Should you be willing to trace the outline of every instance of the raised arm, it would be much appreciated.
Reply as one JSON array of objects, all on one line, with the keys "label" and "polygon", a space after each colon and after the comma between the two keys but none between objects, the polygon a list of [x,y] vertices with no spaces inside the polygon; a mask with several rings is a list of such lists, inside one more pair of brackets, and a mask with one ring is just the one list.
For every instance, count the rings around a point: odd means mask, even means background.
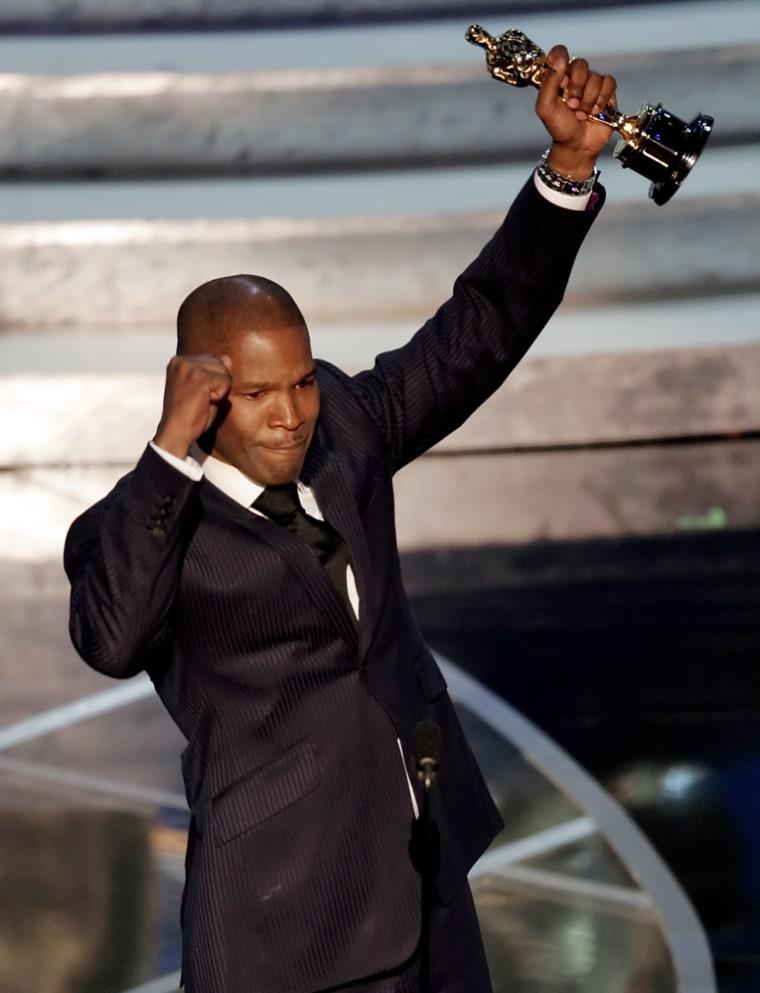
[{"label": "raised arm", "polygon": [[590,196],[576,197],[576,187],[594,176],[596,158],[611,134],[609,129],[590,120],[588,115],[615,96],[615,78],[591,72],[584,60],[569,61],[566,48],[558,45],[547,55],[555,71],[542,81],[535,109],[552,139],[547,161],[553,183],[545,187],[532,177],[519,194],[501,227],[475,260],[456,281],[452,295],[406,346],[379,356],[373,369],[354,378],[354,388],[391,447],[394,468],[400,468],[460,425],[497,388],[519,362],[561,302],[579,248],[605,198],[603,188],[596,186]]}]

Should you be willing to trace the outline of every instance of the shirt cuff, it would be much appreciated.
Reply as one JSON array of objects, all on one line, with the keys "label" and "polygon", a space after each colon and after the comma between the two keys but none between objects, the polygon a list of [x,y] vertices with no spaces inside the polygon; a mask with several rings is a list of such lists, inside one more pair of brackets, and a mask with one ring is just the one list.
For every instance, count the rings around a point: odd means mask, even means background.
[{"label": "shirt cuff", "polygon": [[200,481],[204,475],[202,467],[193,457],[188,455],[184,460],[164,450],[158,446],[151,440],[149,444],[153,451],[184,475],[189,478],[195,481]]},{"label": "shirt cuff", "polygon": [[576,211],[586,211],[593,192],[579,196],[570,194],[561,193],[552,189],[539,178],[537,171],[534,171],[534,182],[537,189],[542,196],[550,202],[557,206]]}]

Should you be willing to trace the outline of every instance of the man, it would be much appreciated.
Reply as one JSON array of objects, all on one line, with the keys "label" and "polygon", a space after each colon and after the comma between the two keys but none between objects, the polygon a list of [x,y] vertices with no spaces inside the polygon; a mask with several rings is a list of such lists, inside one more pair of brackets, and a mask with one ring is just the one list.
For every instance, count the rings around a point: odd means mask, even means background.
[{"label": "man", "polygon": [[406,993],[419,990],[420,879],[410,852],[411,828],[418,809],[412,754],[414,729],[424,719],[440,725],[444,759],[437,783],[435,817],[440,850],[431,918],[432,993],[486,993],[491,987],[465,875],[502,825],[454,714],[441,673],[424,645],[403,591],[394,531],[392,474],[453,430],[503,382],[559,304],[578,248],[605,196],[595,181],[595,160],[610,132],[587,118],[614,98],[615,83],[557,47],[548,54],[554,70],[538,92],[537,112],[553,139],[548,158],[520,193],[504,225],[456,283],[452,297],[405,347],[379,357],[372,369],[353,377],[312,358],[305,321],[289,294],[263,277],[241,276],[212,280],[190,294],[178,314],[178,352],[167,369],[163,411],[155,437],[131,473],[71,526],[64,561],[72,585],[71,635],[86,663],[114,677],[129,677],[145,669],[188,742],[181,761],[192,816],[184,913],[183,968],[188,993],[311,993],[329,990]]}]

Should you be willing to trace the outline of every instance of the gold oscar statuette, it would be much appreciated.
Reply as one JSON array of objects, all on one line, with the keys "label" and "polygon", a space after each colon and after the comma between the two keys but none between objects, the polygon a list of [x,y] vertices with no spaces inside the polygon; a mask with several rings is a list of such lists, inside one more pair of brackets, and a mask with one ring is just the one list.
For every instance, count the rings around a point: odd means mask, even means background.
[{"label": "gold oscar statuette", "polygon": [[[689,125],[659,105],[644,103],[635,116],[626,116],[610,103],[598,114],[590,115],[590,119],[619,132],[621,137],[613,152],[624,168],[630,168],[651,181],[649,196],[659,205],[666,203],[678,189],[696,162],[712,130],[714,118],[700,113]],[[466,33],[466,40],[485,49],[487,69],[494,78],[518,87],[539,86],[546,73],[552,71],[544,52],[521,31],[512,29],[495,38],[477,24],[472,24]]]}]

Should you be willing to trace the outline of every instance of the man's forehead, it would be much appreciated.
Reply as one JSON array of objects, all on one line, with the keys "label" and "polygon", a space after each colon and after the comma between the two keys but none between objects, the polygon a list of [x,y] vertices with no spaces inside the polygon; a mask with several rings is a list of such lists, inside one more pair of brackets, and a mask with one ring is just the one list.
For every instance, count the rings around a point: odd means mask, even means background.
[{"label": "man's forehead", "polygon": [[209,324],[190,329],[187,339],[189,350],[199,353],[219,354],[226,351],[244,351],[257,347],[269,347],[276,351],[278,344],[286,348],[302,341],[310,353],[310,338],[308,329],[302,320],[296,321],[274,313],[264,313],[240,309],[234,314],[221,316]]},{"label": "man's forehead", "polygon": [[299,344],[302,342],[309,346],[310,339],[306,324],[281,321],[264,322],[254,321],[241,321],[240,323],[228,328],[227,340],[245,347],[249,345],[254,346],[258,343],[276,348],[278,344],[290,346],[295,343]]},{"label": "man's forehead", "polygon": [[310,339],[305,325],[289,323],[258,326],[244,325],[233,331],[226,339],[226,348],[234,360],[249,363],[264,362],[295,364],[305,367],[313,364]]}]

